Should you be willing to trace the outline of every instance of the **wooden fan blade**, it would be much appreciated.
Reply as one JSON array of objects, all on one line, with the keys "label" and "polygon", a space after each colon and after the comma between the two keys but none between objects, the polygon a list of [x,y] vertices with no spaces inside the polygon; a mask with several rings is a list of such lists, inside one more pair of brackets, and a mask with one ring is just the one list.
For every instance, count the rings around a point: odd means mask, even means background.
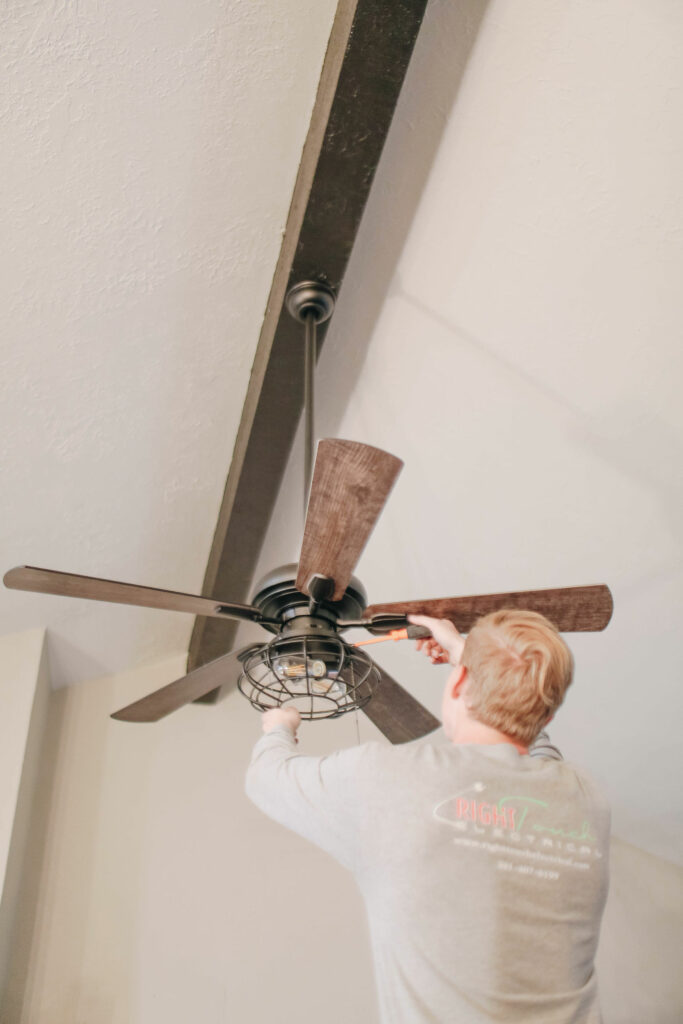
[{"label": "wooden fan blade", "polygon": [[236,681],[240,670],[240,659],[257,645],[251,644],[237,651],[231,652],[202,666],[176,681],[172,682],[114,713],[110,717],[118,720],[132,722],[155,722],[183,706],[232,681]]},{"label": "wooden fan blade", "polygon": [[220,603],[213,599],[115,581],[27,566],[12,568],[4,575],[4,584],[8,588],[129,605],[185,612],[195,615],[218,617],[231,617],[261,622],[263,617],[256,607],[231,603]]},{"label": "wooden fan blade", "polygon": [[388,674],[378,663],[374,663],[381,676],[381,682],[370,700],[362,709],[365,714],[390,742],[398,744],[419,738],[435,730],[441,723],[421,704]]},{"label": "wooden fan blade", "polygon": [[319,442],[310,495],[296,585],[301,592],[308,593],[308,582],[316,573],[334,580],[333,602],[341,599],[349,582],[352,572],[386,502],[390,491],[403,464],[397,457],[371,446],[339,439],[327,439]]},{"label": "wooden fan blade", "polygon": [[460,632],[468,632],[479,617],[503,608],[515,608],[539,612],[551,621],[560,632],[598,631],[604,629],[610,621],[613,609],[611,590],[605,585],[588,586],[474,596],[412,601],[368,606],[364,613],[364,622],[376,615],[395,615],[422,614],[451,620]]}]

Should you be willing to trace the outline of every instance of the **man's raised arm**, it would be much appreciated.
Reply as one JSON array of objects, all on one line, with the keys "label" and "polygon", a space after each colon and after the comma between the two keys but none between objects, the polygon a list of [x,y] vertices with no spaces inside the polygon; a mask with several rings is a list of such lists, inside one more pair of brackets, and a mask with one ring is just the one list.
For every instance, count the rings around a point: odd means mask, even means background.
[{"label": "man's raised arm", "polygon": [[337,859],[342,865],[352,870],[357,866],[358,840],[367,812],[367,788],[362,782],[371,774],[374,743],[346,749],[323,757],[302,756],[296,749],[300,716],[294,709],[276,708],[264,713],[262,721],[264,734],[255,745],[246,777],[246,793],[255,805],[271,818],[317,845]]}]

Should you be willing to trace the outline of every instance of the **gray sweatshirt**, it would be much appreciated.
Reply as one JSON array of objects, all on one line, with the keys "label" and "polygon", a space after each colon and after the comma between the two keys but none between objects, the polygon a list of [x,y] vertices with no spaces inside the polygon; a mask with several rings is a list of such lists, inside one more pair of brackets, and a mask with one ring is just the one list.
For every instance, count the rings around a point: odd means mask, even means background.
[{"label": "gray sweatshirt", "polygon": [[387,1024],[486,1024],[493,1021],[526,1024],[600,1024],[594,961],[606,893],[610,814],[604,798],[586,775],[567,762],[544,739],[537,749],[540,756],[520,755],[512,745],[453,745],[441,729],[420,740],[397,746],[375,741],[319,758],[300,755],[290,731],[280,726],[256,742],[246,780],[247,795],[267,815],[321,847],[354,873],[367,907],[382,1020]]}]

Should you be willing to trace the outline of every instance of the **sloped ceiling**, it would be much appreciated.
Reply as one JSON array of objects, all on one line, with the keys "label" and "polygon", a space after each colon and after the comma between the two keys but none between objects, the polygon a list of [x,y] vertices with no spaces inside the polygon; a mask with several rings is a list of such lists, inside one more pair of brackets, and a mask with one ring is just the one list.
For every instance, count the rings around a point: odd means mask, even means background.
[{"label": "sloped ceiling", "polygon": [[[300,0],[295,4],[214,0],[193,5],[176,0],[155,8],[129,0],[113,5],[35,2],[5,6],[0,14],[3,48],[0,115],[3,239],[0,431],[2,458],[0,565],[35,564],[191,592],[200,590],[263,316],[336,5],[332,0]],[[49,628],[53,680],[58,685],[77,682],[188,648],[191,618],[1,590],[0,601],[3,634],[45,623]]]}]

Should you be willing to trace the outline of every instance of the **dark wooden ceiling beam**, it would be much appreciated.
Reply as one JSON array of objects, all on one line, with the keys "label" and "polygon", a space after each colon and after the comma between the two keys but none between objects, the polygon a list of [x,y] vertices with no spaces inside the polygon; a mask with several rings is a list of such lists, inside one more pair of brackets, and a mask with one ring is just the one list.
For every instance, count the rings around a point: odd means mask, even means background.
[{"label": "dark wooden ceiling beam", "polygon": [[[303,407],[301,326],[290,318],[283,305],[289,286],[304,279],[324,280],[339,291],[423,17],[427,0],[341,0],[334,22],[263,323],[202,590],[203,595],[238,602],[246,599]],[[237,623],[199,617],[195,622],[188,657],[188,672],[232,649]],[[320,344],[324,342],[325,325],[319,329]]]}]

